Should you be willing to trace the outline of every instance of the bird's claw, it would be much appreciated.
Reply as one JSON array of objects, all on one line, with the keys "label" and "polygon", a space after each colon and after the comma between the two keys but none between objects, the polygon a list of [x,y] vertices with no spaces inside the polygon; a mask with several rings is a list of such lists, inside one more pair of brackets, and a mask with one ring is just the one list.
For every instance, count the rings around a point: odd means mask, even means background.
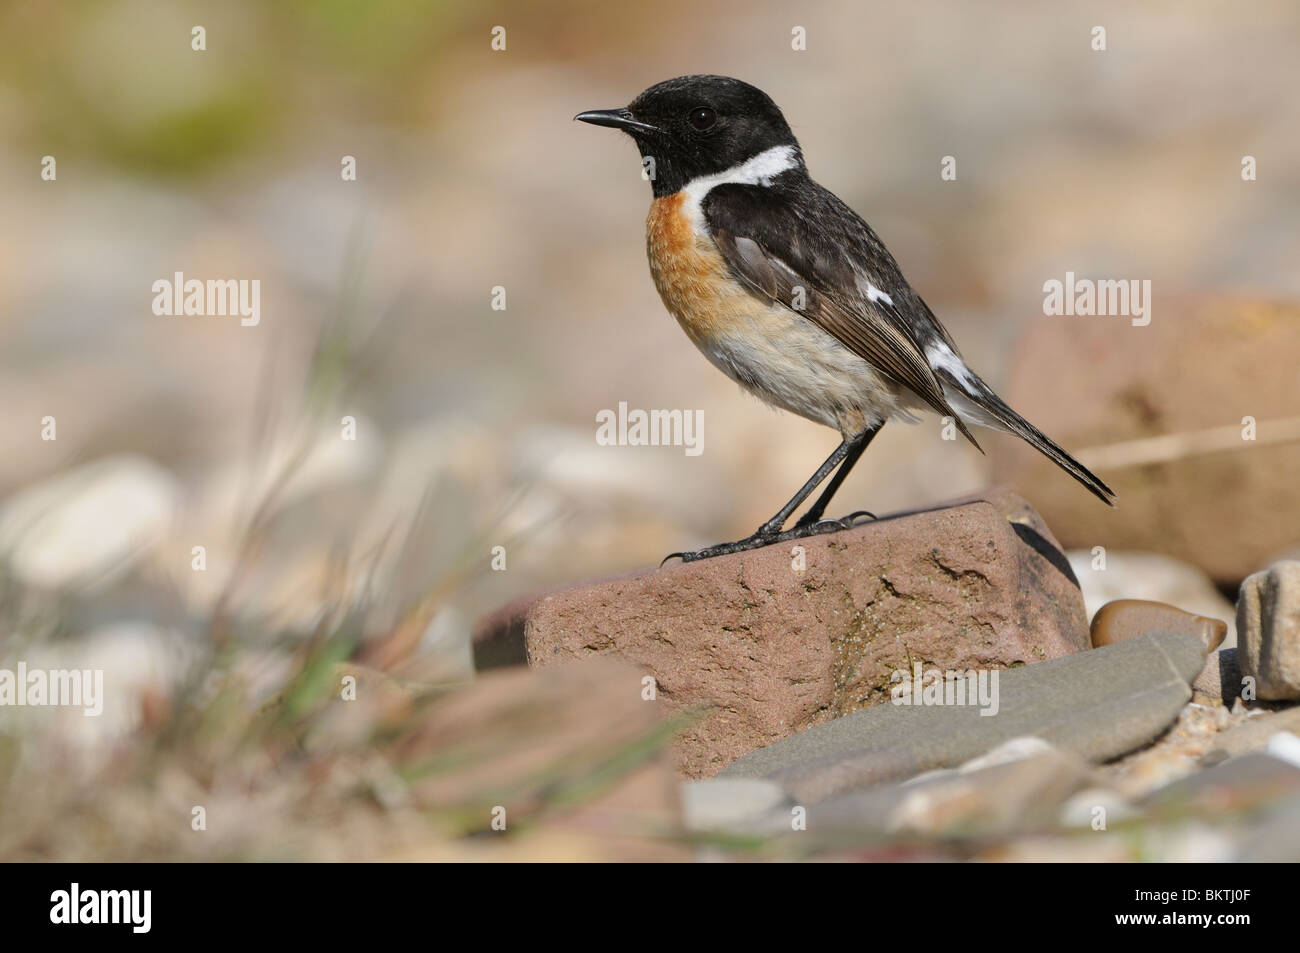
[{"label": "bird's claw", "polygon": [[869,517],[872,521],[877,518],[872,512],[860,510],[838,519],[829,518],[813,520],[809,520],[806,516],[797,523],[797,528],[813,526],[829,527],[840,529],[848,529],[858,525],[857,521],[859,517]]},{"label": "bird's claw", "polygon": [[747,538],[733,542],[717,544],[697,551],[676,552],[669,555],[661,562],[660,568],[673,558],[679,558],[684,563],[761,548],[773,544],[849,529],[856,525],[858,518],[864,516],[876,519],[874,514],[864,510],[857,511],[839,519],[825,519],[810,523],[801,522],[791,529],[773,533],[765,528]]}]

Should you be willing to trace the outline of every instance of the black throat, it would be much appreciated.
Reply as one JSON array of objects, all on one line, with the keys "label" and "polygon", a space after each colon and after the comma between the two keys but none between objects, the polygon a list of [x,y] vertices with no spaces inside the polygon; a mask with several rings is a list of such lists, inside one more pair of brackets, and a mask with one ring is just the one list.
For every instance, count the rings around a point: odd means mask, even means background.
[{"label": "black throat", "polygon": [[684,169],[682,163],[674,159],[667,150],[655,150],[652,143],[638,144],[641,148],[643,174],[649,177],[654,198],[659,198],[680,191],[693,176]]}]

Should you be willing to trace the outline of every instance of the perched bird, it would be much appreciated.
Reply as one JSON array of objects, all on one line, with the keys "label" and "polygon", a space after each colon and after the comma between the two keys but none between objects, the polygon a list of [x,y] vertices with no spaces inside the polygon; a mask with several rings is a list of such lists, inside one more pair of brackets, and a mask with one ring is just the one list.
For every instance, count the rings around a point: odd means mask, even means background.
[{"label": "perched bird", "polygon": [[[652,183],[653,197],[647,221],[647,250],[652,278],[667,309],[713,365],[766,402],[840,431],[842,442],[787,504],[748,538],[674,556],[690,561],[846,527],[866,511],[838,520],[822,519],[830,499],[875,435],[889,418],[915,419],[915,411],[931,410],[951,420],[978,449],[967,423],[1013,433],[1036,447],[1103,501],[1113,506],[1114,493],[1097,477],[1000,399],[962,358],[950,334],[904,278],[893,257],[868,224],[845,203],[810,177],[799,145],[779,108],[767,94],[741,80],[694,74],[650,86],[625,108],[581,112],[574,119],[622,130],[635,140]],[[783,529],[793,512],[830,476],[826,489],[792,529]]]}]

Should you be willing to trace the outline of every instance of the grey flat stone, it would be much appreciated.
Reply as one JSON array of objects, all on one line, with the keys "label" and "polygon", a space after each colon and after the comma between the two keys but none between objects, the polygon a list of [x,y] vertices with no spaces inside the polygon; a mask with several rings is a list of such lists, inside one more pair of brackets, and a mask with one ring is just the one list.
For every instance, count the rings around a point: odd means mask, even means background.
[{"label": "grey flat stone", "polygon": [[1206,651],[1199,637],[1183,633],[1153,633],[1113,645],[999,673],[997,714],[981,715],[979,707],[879,705],[815,727],[741,757],[719,775],[773,780],[804,802],[816,802],[849,790],[905,777],[930,769],[957,765],[1018,736],[1033,735],[1092,762],[1109,760],[1151,741],[1173,722],[1191,695],[1190,684],[1204,667]]}]

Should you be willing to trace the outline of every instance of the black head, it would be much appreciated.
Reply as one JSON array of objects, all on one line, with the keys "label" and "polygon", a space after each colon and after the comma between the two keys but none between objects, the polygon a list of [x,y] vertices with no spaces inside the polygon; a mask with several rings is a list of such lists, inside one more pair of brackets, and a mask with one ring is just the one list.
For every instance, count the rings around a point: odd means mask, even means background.
[{"label": "black head", "polygon": [[733,78],[709,75],[692,75],[661,82],[644,91],[624,109],[584,111],[574,118],[590,123],[622,129],[634,138],[643,157],[654,160],[652,183],[655,196],[672,194],[696,177],[724,172],[774,147],[789,144],[799,156],[798,144],[778,107],[767,94],[753,86]]}]

